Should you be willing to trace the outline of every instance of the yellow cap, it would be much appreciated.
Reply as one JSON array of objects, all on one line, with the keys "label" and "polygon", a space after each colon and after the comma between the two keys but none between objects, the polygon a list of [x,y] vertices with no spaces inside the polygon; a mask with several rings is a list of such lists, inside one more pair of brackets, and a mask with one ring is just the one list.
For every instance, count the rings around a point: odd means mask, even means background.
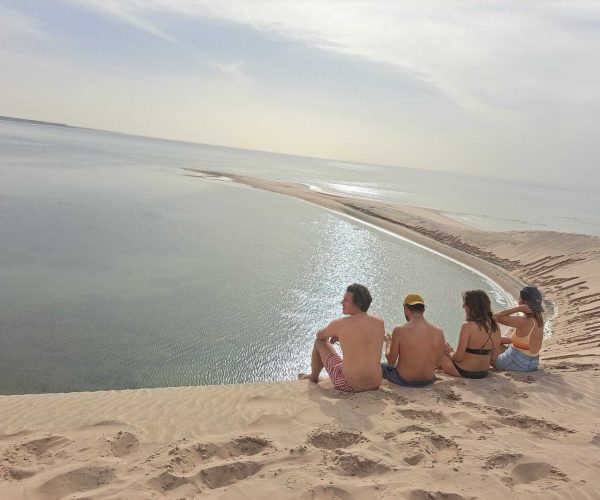
[{"label": "yellow cap", "polygon": [[425,305],[424,300],[421,295],[415,293],[411,293],[406,296],[404,300],[403,305],[415,305],[420,304]]}]

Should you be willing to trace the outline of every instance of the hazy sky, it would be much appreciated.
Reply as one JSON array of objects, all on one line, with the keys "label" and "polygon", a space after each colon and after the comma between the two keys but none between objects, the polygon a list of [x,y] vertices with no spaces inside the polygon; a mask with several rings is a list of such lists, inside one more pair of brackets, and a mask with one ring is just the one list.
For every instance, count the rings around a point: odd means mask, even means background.
[{"label": "hazy sky", "polygon": [[137,134],[304,155],[421,168],[528,178],[577,185],[600,185],[600,1],[439,1],[125,0],[0,0],[0,115],[23,117]]}]

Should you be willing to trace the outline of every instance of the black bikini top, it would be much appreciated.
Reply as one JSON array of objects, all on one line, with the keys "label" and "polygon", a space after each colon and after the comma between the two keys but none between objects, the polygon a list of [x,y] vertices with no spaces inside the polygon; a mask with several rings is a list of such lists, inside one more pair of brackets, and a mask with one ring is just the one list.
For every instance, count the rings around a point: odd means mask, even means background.
[{"label": "black bikini top", "polygon": [[466,347],[465,352],[476,355],[487,355],[491,354],[493,349],[483,349],[484,346],[490,341],[492,342],[492,346],[493,346],[493,342],[491,338],[491,332],[488,332],[488,338],[484,343],[481,348],[477,349],[477,348],[467,348]]}]

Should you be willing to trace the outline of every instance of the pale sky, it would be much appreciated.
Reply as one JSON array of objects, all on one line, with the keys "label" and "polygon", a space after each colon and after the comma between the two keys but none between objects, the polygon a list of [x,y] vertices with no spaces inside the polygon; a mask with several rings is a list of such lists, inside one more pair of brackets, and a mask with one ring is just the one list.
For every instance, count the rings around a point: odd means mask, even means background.
[{"label": "pale sky", "polygon": [[0,114],[142,135],[359,162],[518,178],[534,178],[543,182],[600,187],[600,1],[438,1],[126,0],[0,0]]}]

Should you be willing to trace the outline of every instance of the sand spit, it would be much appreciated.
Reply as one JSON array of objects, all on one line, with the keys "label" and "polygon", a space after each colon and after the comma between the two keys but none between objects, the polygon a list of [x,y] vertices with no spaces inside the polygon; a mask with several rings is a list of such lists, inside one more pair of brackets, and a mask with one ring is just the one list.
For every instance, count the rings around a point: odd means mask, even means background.
[{"label": "sand spit", "polygon": [[[540,287],[548,301],[546,309],[559,309],[552,328],[557,334],[544,345],[545,359],[569,359],[575,362],[597,363],[600,359],[600,237],[547,231],[526,231],[490,232],[478,230],[454,220],[435,210],[359,198],[334,195],[312,190],[306,185],[274,180],[227,174],[233,181],[260,189],[295,197],[357,218],[388,230],[455,259],[487,275],[516,297],[523,283],[533,283]],[[190,170],[188,174],[215,179],[223,178],[225,174],[218,172]]]},{"label": "sand spit", "polygon": [[[594,499],[600,490],[600,430],[599,299],[599,238],[548,232],[489,233],[475,230],[434,211],[322,194],[294,184],[231,176],[237,182],[301,198],[387,228],[474,267],[515,293],[523,280],[537,283],[558,308],[553,337],[546,343],[540,371],[528,374],[496,373],[483,380],[455,379],[444,375],[429,389],[400,388],[385,382],[377,392],[350,394],[336,392],[328,381],[316,385],[306,381],[220,386],[167,388],[83,393],[0,396],[0,499],[72,499],[203,498],[344,499],[401,498],[410,500],[487,498]],[[189,173],[220,178],[222,173]]]}]

